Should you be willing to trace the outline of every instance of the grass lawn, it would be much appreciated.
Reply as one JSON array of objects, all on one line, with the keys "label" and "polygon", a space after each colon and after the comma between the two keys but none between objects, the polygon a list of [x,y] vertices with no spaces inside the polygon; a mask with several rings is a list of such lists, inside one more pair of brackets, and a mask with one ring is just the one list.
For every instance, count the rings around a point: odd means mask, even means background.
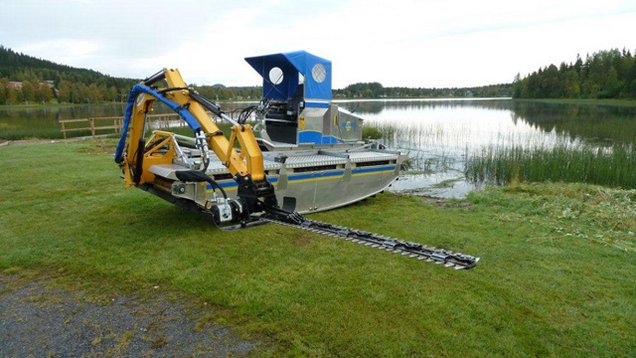
[{"label": "grass lawn", "polygon": [[361,356],[636,356],[636,192],[577,184],[524,184],[472,193],[467,200],[438,202],[426,199],[385,194],[343,209],[310,216],[314,218],[433,245],[483,257],[476,269],[457,271],[330,238],[271,224],[234,232],[220,232],[201,216],[180,209],[142,191],[124,189],[112,157],[114,140],[91,142],[26,145],[0,147],[0,272],[35,270],[64,273],[69,277],[98,287],[139,291],[156,285],[217,306],[217,319],[243,332],[270,337],[277,348],[269,354]]}]

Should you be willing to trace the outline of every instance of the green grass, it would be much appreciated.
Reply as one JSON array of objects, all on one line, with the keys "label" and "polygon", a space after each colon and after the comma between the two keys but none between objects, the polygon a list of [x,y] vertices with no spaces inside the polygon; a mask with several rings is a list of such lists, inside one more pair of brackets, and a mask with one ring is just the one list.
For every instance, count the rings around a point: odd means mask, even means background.
[{"label": "green grass", "polygon": [[362,138],[366,140],[367,139],[380,139],[382,138],[382,134],[381,130],[374,126],[364,125],[366,126],[363,126]]},{"label": "green grass", "polygon": [[507,184],[514,181],[535,182],[551,181],[556,182],[580,182],[632,189],[636,187],[636,147],[632,146],[615,145],[608,148],[597,148],[588,145],[568,146],[562,146],[549,147],[527,148],[516,146],[509,148],[502,148],[494,146],[485,147],[481,152],[474,153],[468,157],[464,170],[466,178],[473,182],[481,182],[501,184]]},{"label": "green grass", "polygon": [[279,226],[270,225],[222,233],[201,216],[186,212],[142,191],[124,189],[112,159],[113,140],[94,142],[49,144],[0,147],[0,269],[10,273],[22,270],[62,271],[74,280],[92,283],[96,287],[138,290],[157,286],[215,305],[221,321],[245,332],[267,336],[278,346],[276,355],[335,356],[636,356],[636,286],[633,279],[636,268],[636,192],[578,184],[527,184],[472,193],[467,200],[440,203],[420,198],[386,194],[343,209],[312,215],[313,218],[452,249],[483,257],[475,270],[456,271],[347,242]]},{"label": "green grass", "polygon": [[530,102],[537,103],[560,104],[587,105],[619,106],[636,107],[636,99],[571,99],[561,98],[531,99],[523,99],[515,98],[514,101],[517,102]]}]

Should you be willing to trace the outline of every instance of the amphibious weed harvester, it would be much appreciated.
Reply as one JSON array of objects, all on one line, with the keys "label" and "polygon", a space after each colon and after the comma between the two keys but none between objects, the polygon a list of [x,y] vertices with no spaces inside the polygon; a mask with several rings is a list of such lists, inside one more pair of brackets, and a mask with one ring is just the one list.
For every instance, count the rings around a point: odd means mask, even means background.
[{"label": "amphibious weed harvester", "polygon": [[[332,209],[358,201],[382,191],[396,179],[405,156],[399,152],[388,150],[378,143],[362,141],[362,119],[331,102],[331,62],[303,51],[246,58],[247,62],[263,77],[263,98],[258,105],[245,108],[236,119],[223,112],[219,106],[186,85],[177,69],[164,69],[136,84],[129,94],[122,133],[115,155],[115,161],[121,168],[125,185],[138,187],[175,204],[210,214],[217,226],[235,228],[270,222],[323,234],[459,269],[474,267],[480,258],[308,219],[302,213]],[[160,102],[178,114],[193,132],[193,138],[157,129],[145,138],[145,115],[152,111],[155,102]],[[232,125],[228,139],[219,128],[211,117],[216,117]],[[255,112],[261,137],[255,137],[252,125],[246,122]]]}]

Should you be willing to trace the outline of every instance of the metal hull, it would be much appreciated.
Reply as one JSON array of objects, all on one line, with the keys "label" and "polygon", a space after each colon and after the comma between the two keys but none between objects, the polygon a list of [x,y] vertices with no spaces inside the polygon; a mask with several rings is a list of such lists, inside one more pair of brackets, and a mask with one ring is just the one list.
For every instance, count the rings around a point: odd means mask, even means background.
[{"label": "metal hull", "polygon": [[[404,156],[398,152],[365,148],[358,145],[325,151],[320,149],[300,150],[288,150],[263,153],[267,178],[276,188],[276,194],[279,206],[302,213],[314,212],[333,209],[356,202],[385,190],[398,176]],[[199,183],[188,185],[182,193],[170,188],[170,194],[178,198],[192,200],[202,207],[214,196],[211,185]],[[237,184],[220,161],[212,161],[205,172],[217,181],[230,197],[236,198]],[[162,184],[164,192],[169,190],[164,184],[176,180],[175,171],[189,169],[178,164],[154,165],[149,169],[157,177],[156,182]],[[194,151],[189,155],[197,155]]]},{"label": "metal hull", "polygon": [[[355,169],[320,171],[316,171],[308,173],[283,175],[276,177],[267,177],[276,186],[276,195],[279,203],[286,206],[290,209],[303,213],[327,210],[351,204],[378,193],[387,188],[398,177],[398,170],[396,165],[388,165],[377,168],[364,168],[370,171],[360,172],[361,169]],[[233,190],[229,191],[230,196],[234,197],[236,185]],[[290,199],[293,204],[289,205]]]}]

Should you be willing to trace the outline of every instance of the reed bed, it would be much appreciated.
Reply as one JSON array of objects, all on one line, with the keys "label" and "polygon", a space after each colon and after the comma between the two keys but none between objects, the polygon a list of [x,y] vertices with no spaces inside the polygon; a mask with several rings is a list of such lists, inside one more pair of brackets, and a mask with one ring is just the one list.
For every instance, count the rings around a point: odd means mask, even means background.
[{"label": "reed bed", "polygon": [[516,145],[511,147],[489,146],[467,156],[464,171],[467,180],[474,183],[506,184],[517,182],[577,182],[625,188],[636,188],[636,148],[632,145],[616,145],[608,147],[596,147],[591,145],[581,144],[574,146],[559,145],[552,147],[544,147],[528,148]]},{"label": "reed bed", "polygon": [[366,123],[365,133],[373,133],[373,138],[379,138],[387,146],[409,151],[409,164],[408,170],[426,173],[453,170],[463,171],[467,181],[474,184],[490,184],[503,185],[515,182],[577,182],[625,188],[636,188],[636,150],[634,145],[617,142],[611,144],[575,137],[559,135],[554,132],[528,131],[522,133],[506,131],[480,139],[474,128],[455,128],[450,134],[447,128],[440,128],[434,125],[420,125],[401,126],[391,123],[373,123]]}]

